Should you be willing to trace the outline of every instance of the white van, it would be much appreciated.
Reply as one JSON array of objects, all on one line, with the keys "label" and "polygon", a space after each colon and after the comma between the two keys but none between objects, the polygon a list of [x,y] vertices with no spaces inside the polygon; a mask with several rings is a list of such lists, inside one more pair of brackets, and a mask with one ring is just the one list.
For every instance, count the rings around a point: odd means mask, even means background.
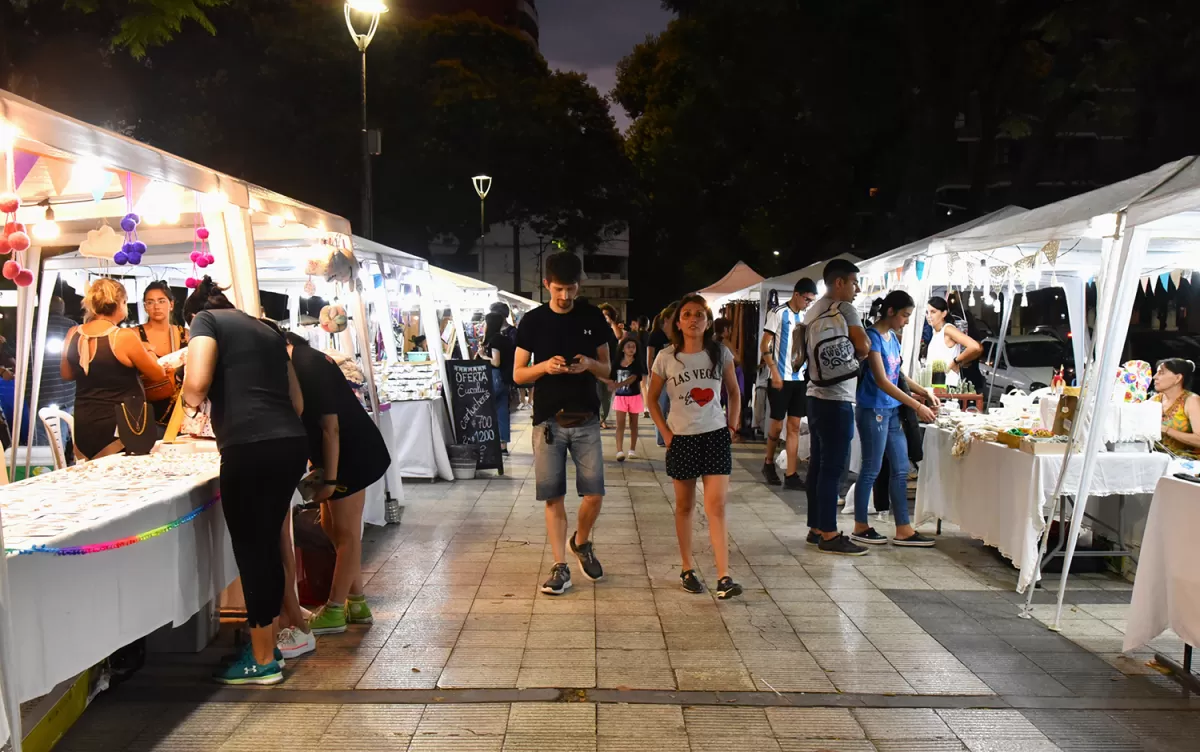
[{"label": "white van", "polygon": [[1050,385],[1055,372],[1061,367],[1066,367],[1064,377],[1069,385],[1074,379],[1073,354],[1069,345],[1052,335],[1035,334],[1005,337],[1003,351],[997,352],[998,339],[992,336],[982,341],[983,351],[979,364],[984,381],[980,389],[986,389],[988,384],[992,384],[992,390],[988,397],[988,402],[998,402],[1001,395],[1017,390],[1028,393]]}]

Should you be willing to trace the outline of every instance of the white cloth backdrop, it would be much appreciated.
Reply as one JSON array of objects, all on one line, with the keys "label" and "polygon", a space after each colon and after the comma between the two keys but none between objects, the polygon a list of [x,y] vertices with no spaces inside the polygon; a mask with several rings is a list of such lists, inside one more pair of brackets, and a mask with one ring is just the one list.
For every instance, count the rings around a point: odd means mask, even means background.
[{"label": "white cloth backdrop", "polygon": [[439,398],[434,400],[416,400],[390,403],[385,408],[381,405],[380,429],[392,455],[392,463],[387,475],[391,488],[400,488],[402,477],[454,480],[446,446],[452,439],[444,401]]},{"label": "white cloth backdrop", "polygon": [[[973,442],[965,457],[951,457],[952,435],[946,430],[930,428],[925,431],[924,456],[920,469],[914,525],[935,517],[958,525],[964,532],[995,547],[1020,567],[1018,591],[1023,592],[1033,579],[1038,558],[1039,537],[1050,509],[1049,501],[1061,470],[1062,456],[1045,455],[1037,456],[989,442]],[[1169,458],[1163,453],[1136,454],[1102,453],[1098,458],[1091,494],[1095,496],[1151,493],[1168,468]],[[1082,462],[1071,462],[1064,489],[1077,488]]]},{"label": "white cloth backdrop", "polygon": [[1144,535],[1123,647],[1125,651],[1134,650],[1155,638],[1169,627],[1189,645],[1200,645],[1200,555],[1195,544],[1195,534],[1200,528],[1200,485],[1168,477],[1159,481],[1150,510]]}]

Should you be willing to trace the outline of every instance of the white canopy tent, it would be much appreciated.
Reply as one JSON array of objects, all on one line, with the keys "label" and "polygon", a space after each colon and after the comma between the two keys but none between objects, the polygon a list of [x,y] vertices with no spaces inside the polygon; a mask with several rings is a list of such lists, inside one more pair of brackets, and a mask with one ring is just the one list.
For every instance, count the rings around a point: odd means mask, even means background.
[{"label": "white canopy tent", "polygon": [[752,287],[764,281],[764,278],[743,261],[738,261],[720,280],[698,291],[712,306],[729,295]]},{"label": "white canopy tent", "polygon": [[496,286],[471,277],[446,270],[432,265],[430,271],[432,278],[432,293],[438,308],[450,310],[455,333],[463,358],[470,358],[473,354],[468,352],[468,340],[466,336],[466,327],[470,319],[464,318],[466,311],[486,312],[489,306],[499,298],[499,292]]}]

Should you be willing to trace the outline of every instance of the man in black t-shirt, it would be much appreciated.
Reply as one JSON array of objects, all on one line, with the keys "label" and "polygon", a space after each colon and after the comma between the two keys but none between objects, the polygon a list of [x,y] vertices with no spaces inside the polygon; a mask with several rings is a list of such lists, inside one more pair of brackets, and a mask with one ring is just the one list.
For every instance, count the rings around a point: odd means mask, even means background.
[{"label": "man in black t-shirt", "polygon": [[549,579],[542,585],[542,592],[558,596],[571,587],[571,572],[566,563],[567,519],[565,509],[567,452],[575,462],[577,491],[583,498],[578,515],[577,528],[568,545],[578,559],[585,577],[595,582],[603,578],[603,569],[594,554],[590,534],[601,508],[604,492],[603,457],[598,412],[597,379],[610,377],[609,328],[598,308],[576,300],[583,266],[577,255],[563,251],[546,259],[544,285],[551,295],[551,301],[527,313],[519,323],[513,378],[519,384],[535,384],[533,413],[536,497],[546,503],[546,524],[555,562]]}]

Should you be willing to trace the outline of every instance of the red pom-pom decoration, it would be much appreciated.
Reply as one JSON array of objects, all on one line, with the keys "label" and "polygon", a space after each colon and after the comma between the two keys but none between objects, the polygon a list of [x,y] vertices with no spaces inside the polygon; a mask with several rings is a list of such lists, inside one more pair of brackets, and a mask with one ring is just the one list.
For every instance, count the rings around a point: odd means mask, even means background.
[{"label": "red pom-pom decoration", "polygon": [[3,277],[6,279],[13,280],[21,270],[20,265],[14,260],[10,260],[4,263],[2,270]]},{"label": "red pom-pom decoration", "polygon": [[28,269],[22,269],[16,276],[14,282],[20,287],[27,287],[32,285],[34,281],[34,276],[32,271]]},{"label": "red pom-pom decoration", "polygon": [[200,281],[192,277],[188,277],[185,282],[185,286],[189,289],[196,289],[199,285]]},{"label": "red pom-pom decoration", "polygon": [[0,212],[10,214],[16,212],[21,205],[21,201],[18,195],[11,193],[0,194]]},{"label": "red pom-pom decoration", "polygon": [[200,240],[206,240],[209,238],[210,234],[209,230],[205,227],[201,227],[196,230],[196,237]]},{"label": "red pom-pom decoration", "polygon": [[0,255],[8,255],[12,251],[11,247],[8,242],[6,235],[0,234]]},{"label": "red pom-pom decoration", "polygon": [[7,241],[12,250],[20,252],[28,249],[31,244],[31,239],[24,231],[19,231],[8,235]]}]

